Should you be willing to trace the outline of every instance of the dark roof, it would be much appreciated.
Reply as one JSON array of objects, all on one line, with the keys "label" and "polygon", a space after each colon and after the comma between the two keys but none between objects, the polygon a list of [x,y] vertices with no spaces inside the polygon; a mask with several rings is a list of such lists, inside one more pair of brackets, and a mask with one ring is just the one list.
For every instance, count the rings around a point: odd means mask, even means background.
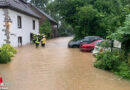
[{"label": "dark roof", "polygon": [[9,3],[6,2],[6,0],[0,0],[0,6],[5,6],[9,4]]},{"label": "dark roof", "polygon": [[49,19],[54,22],[56,23],[58,22],[49,15],[43,11],[39,9],[39,11],[43,14]]},{"label": "dark roof", "polygon": [[26,1],[20,0],[0,0],[0,9],[2,6],[2,8],[6,7],[4,8],[9,8],[14,10],[20,12],[24,13],[37,18],[41,18],[29,7],[28,3],[24,2]]},{"label": "dark roof", "polygon": [[58,24],[56,20],[54,19],[49,15],[45,12],[34,6],[30,4],[30,5],[36,9],[38,11],[48,18],[50,20],[53,22]]}]

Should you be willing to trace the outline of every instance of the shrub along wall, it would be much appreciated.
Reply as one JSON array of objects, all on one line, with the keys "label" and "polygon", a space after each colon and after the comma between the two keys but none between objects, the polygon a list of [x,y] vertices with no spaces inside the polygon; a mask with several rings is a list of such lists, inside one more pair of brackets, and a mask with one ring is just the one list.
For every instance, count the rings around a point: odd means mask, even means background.
[{"label": "shrub along wall", "polygon": [[8,44],[4,44],[0,49],[0,62],[1,64],[5,64],[11,61],[11,57],[15,56],[13,55],[16,54],[16,50],[10,45]]},{"label": "shrub along wall", "polygon": [[130,67],[128,63],[126,63],[124,51],[122,50],[115,50],[112,52],[108,51],[101,53],[100,53],[96,56],[97,60],[94,64],[95,67],[98,68],[106,70],[114,73],[115,74],[116,74],[122,77],[122,78],[129,79],[130,79]]}]

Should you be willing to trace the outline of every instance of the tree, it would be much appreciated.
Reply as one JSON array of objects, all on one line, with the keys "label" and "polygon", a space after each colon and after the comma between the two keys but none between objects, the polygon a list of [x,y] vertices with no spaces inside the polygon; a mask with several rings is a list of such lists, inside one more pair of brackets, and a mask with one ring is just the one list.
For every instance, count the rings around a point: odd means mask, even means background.
[{"label": "tree", "polygon": [[31,0],[30,2],[38,8],[44,10],[46,10],[46,6],[49,0]]},{"label": "tree", "polygon": [[59,35],[62,36],[67,36],[72,35],[73,31],[72,27],[70,25],[66,24],[66,22],[65,21],[61,21],[61,24],[59,28]]},{"label": "tree", "polygon": [[[97,9],[93,8],[93,6],[91,5],[85,5],[87,6],[80,7],[78,10],[77,16],[81,18],[77,18],[78,24],[77,24],[79,28],[78,30],[80,31],[76,32],[75,32],[77,36],[76,37],[82,38],[88,35],[100,35],[96,32],[98,31],[97,26],[98,28],[98,20],[99,16],[98,18],[98,13]],[[82,33],[79,33],[80,32]]]},{"label": "tree", "polygon": [[42,34],[44,34],[48,37],[46,38],[51,38],[51,33],[52,29],[51,31],[51,25],[49,20],[46,20],[40,27],[40,33]]},{"label": "tree", "polygon": [[[120,26],[124,22],[124,18],[127,13],[125,12],[129,9],[125,10],[124,6],[126,6],[127,5],[123,4],[121,0],[107,0],[109,1],[103,0],[55,0],[55,1],[51,3],[48,5],[51,11],[56,13],[57,11],[62,18],[64,20],[74,28],[75,37],[76,41],[78,39],[80,39],[87,35],[97,35],[101,36],[105,38],[106,36],[111,34],[111,33],[115,32],[116,28]],[[126,1],[128,0],[124,0]]]},{"label": "tree", "polygon": [[130,13],[126,18],[124,23],[123,26],[118,27],[120,28],[117,28],[116,32],[110,35],[111,38],[114,39],[121,41],[123,44],[123,48],[126,49],[124,50],[129,52],[130,50],[130,46],[129,48],[130,44]]},{"label": "tree", "polygon": [[75,40],[82,39],[84,36],[89,35],[97,35],[102,37],[105,38],[109,35],[115,32],[118,27],[123,25],[124,19],[125,21],[125,17],[130,11],[130,0],[55,0],[47,5],[49,8],[49,10],[60,15],[61,19],[64,20],[73,27],[74,32],[75,36]]},{"label": "tree", "polygon": [[[130,58],[129,52],[130,54],[130,13],[126,18],[124,24],[116,29],[116,30],[117,31],[109,36],[110,37],[115,40],[120,40],[118,41],[122,42],[122,49],[124,49],[126,58],[127,61],[129,56]],[[130,62],[129,60],[128,62]]]}]

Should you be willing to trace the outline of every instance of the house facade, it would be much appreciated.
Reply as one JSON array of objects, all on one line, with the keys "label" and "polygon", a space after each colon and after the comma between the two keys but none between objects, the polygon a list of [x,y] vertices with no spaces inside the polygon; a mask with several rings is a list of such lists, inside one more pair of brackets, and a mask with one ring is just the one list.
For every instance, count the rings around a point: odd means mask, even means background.
[{"label": "house facade", "polygon": [[52,38],[58,37],[58,22],[49,15],[43,11],[30,4],[30,6],[34,12],[40,16],[39,24],[41,25],[48,19],[50,22],[52,31],[51,35],[51,39]]},{"label": "house facade", "polygon": [[32,38],[32,34],[38,34],[39,32],[39,19],[40,17],[30,8],[29,4],[25,2],[22,0],[0,0],[0,46],[2,46],[4,44],[10,44],[15,47],[22,46],[20,45],[25,45],[30,43]]}]

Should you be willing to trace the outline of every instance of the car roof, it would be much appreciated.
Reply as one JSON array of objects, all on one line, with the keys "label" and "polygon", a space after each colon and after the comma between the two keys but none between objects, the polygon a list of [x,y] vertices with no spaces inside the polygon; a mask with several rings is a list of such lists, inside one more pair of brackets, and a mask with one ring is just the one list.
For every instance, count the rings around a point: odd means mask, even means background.
[{"label": "car roof", "polygon": [[102,38],[99,36],[85,36],[87,37],[83,37],[86,38]]},{"label": "car roof", "polygon": [[99,39],[104,39],[98,36],[88,36],[83,39],[81,40],[86,41],[93,41]]}]

